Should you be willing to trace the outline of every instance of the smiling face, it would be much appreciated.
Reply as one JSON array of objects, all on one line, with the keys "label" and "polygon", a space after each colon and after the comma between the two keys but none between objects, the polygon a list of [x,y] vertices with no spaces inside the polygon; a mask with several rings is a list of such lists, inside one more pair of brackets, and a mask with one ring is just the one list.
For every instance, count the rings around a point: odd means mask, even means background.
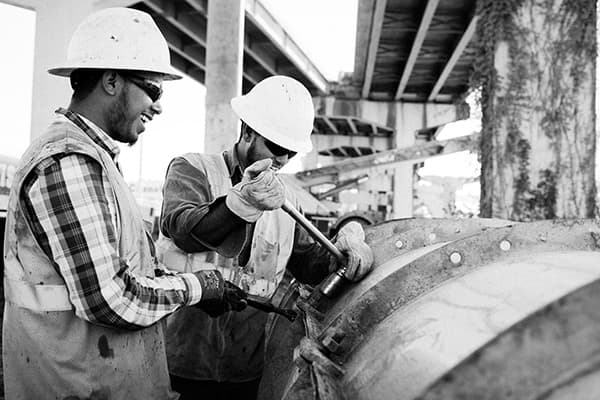
[{"label": "smiling face", "polygon": [[[156,99],[156,90],[152,91],[152,87],[157,88],[161,87],[163,79],[161,75],[145,72],[136,72],[134,76],[130,79],[124,74],[117,77],[120,81],[121,90],[115,96],[108,108],[107,115],[107,133],[115,140],[132,145],[137,141],[139,136],[145,129],[145,124],[152,120],[154,117],[162,112],[162,108],[158,99]],[[157,100],[155,102],[151,96]]]}]

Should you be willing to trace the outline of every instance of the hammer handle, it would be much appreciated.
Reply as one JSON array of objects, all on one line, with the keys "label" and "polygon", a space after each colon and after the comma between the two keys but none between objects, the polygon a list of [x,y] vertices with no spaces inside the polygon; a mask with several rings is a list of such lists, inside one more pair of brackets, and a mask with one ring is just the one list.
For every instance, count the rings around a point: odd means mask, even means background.
[{"label": "hammer handle", "polygon": [[281,208],[286,212],[298,223],[318,242],[322,245],[330,252],[333,254],[341,265],[344,265],[346,261],[345,257],[338,248],[317,229],[307,218],[298,211],[287,198]]}]

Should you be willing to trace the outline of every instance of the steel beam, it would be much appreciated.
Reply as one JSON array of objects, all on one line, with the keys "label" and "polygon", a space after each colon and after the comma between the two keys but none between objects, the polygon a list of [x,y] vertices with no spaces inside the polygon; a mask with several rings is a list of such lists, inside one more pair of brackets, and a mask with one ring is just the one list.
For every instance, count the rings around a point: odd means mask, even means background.
[{"label": "steel beam", "polygon": [[244,43],[245,43],[244,48],[245,52],[249,55],[263,68],[271,75],[277,75],[278,73],[276,60],[267,53],[262,46],[257,43],[252,41],[248,34],[245,34]]},{"label": "steel beam", "polygon": [[478,17],[474,16],[471,20],[468,26],[451,56],[435,84],[428,98],[428,101],[434,101],[436,98],[451,72],[454,68],[457,62],[474,35]]},{"label": "steel beam", "polygon": [[369,44],[365,74],[361,95],[364,99],[369,98],[369,93],[371,88],[378,48],[385,11],[387,0],[376,0],[376,5],[371,28],[371,34]]},{"label": "steel beam", "polygon": [[352,132],[352,134],[357,135],[358,133],[358,131],[352,117],[347,117],[347,121],[350,128]]},{"label": "steel beam", "polygon": [[423,144],[389,150],[361,157],[352,158],[319,168],[301,171],[296,173],[296,177],[301,181],[304,187],[309,187],[334,181],[336,177],[342,173],[369,168],[388,167],[392,164],[403,162],[409,162],[414,163],[434,157],[453,153],[461,151],[474,149],[479,139],[479,133],[443,141],[431,141]]},{"label": "steel beam", "polygon": [[317,193],[315,196],[318,200],[322,200],[333,195],[345,190],[355,187],[368,180],[369,176],[365,174],[358,177],[342,181],[333,188],[321,193]]},{"label": "steel beam", "polygon": [[331,121],[327,116],[323,116],[322,119],[333,133],[333,134],[337,134],[339,133],[337,128]]},{"label": "steel beam", "polygon": [[399,100],[404,92],[410,76],[414,67],[421,48],[437,7],[439,0],[429,0],[424,13],[407,61],[405,65],[395,97],[395,100]]}]

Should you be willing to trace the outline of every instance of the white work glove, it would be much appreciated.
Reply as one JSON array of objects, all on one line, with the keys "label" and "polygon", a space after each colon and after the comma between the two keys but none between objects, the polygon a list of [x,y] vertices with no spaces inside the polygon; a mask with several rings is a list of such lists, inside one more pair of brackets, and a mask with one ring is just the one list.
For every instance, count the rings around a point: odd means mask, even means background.
[{"label": "white work glove", "polygon": [[355,282],[361,280],[371,269],[373,262],[373,253],[371,249],[365,242],[365,236],[363,228],[358,222],[352,221],[343,226],[338,233],[334,244],[339,250],[347,256],[347,262],[344,275],[349,280]]},{"label": "white work glove", "polygon": [[246,221],[251,223],[256,221],[262,215],[263,211],[276,209],[281,207],[285,200],[285,188],[280,180],[270,168],[272,163],[272,159],[266,159],[255,162],[245,169],[241,182],[230,189],[226,197],[226,204],[231,211]]}]

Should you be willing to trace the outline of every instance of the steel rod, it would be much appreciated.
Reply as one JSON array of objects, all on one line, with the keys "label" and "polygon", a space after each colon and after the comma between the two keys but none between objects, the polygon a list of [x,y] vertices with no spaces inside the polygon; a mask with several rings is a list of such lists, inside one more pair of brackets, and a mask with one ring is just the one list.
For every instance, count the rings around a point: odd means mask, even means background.
[{"label": "steel rod", "polygon": [[326,248],[329,252],[333,254],[341,265],[345,265],[346,259],[340,250],[316,228],[309,220],[296,209],[290,201],[286,199],[285,203],[283,204],[282,209],[285,211],[298,223],[318,242]]}]

